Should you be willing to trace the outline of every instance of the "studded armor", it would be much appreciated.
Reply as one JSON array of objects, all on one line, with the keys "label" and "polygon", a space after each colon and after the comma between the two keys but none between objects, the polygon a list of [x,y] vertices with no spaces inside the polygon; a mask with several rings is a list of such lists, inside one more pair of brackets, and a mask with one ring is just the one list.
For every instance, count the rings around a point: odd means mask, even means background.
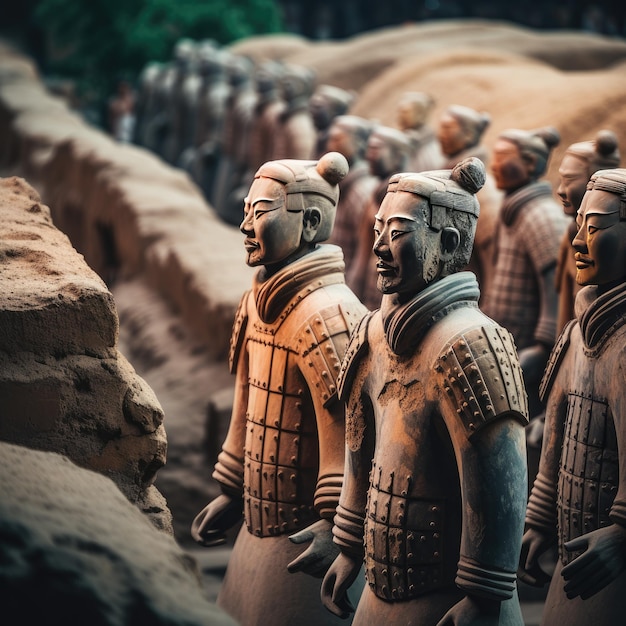
[{"label": "studded armor", "polygon": [[[422,292],[420,306],[409,302],[407,310],[386,321],[381,310],[370,314],[353,333],[339,378],[341,397],[346,399],[347,443],[346,480],[335,520],[334,539],[344,553],[364,558],[367,583],[378,598],[388,601],[417,599],[434,591],[453,590],[455,585],[502,601],[513,597],[518,554],[511,546],[520,540],[525,502],[525,461],[523,454],[524,425],[527,421],[524,390],[515,348],[507,332],[480,313],[474,304],[477,296],[473,274],[445,278]],[[510,497],[506,492],[524,490],[512,498],[503,518],[483,513],[485,534],[475,533],[471,511],[476,500],[487,502]],[[497,475],[505,470],[513,484],[503,486],[481,482],[477,477]],[[508,427],[515,434],[510,440],[503,434]],[[486,428],[490,424],[501,424],[502,430]],[[387,329],[401,329],[393,338]],[[498,445],[491,446],[492,437],[498,438]]]},{"label": "studded armor", "polygon": [[626,457],[620,447],[626,436],[626,423],[623,408],[623,380],[626,363],[623,346],[626,339],[626,289],[623,284],[597,298],[595,287],[585,287],[577,298],[577,319],[566,326],[553,352],[541,386],[546,404],[545,442],[538,474],[529,499],[526,524],[552,536],[557,528],[559,554],[562,564],[566,565],[582,553],[568,551],[563,547],[566,542],[600,528],[616,523],[626,526]]},{"label": "studded armor", "polygon": [[235,403],[229,432],[213,474],[225,491],[243,495],[245,519],[249,532],[260,537],[292,532],[320,518],[332,518],[342,485],[344,442],[344,413],[337,400],[336,379],[350,332],[366,311],[345,285],[341,271],[321,274],[319,253],[313,253],[308,257],[317,257],[297,262],[300,268],[291,267],[285,280],[270,286],[269,290],[257,289],[245,295],[237,313],[231,343],[230,367],[236,374],[241,396]]}]

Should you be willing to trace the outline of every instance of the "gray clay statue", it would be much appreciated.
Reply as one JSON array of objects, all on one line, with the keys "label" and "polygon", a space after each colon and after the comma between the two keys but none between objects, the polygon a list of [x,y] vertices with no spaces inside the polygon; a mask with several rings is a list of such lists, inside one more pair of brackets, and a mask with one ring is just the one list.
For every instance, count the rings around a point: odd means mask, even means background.
[{"label": "gray clay statue", "polygon": [[483,310],[492,318],[509,330],[514,337],[524,374],[531,418],[541,415],[543,407],[538,398],[539,384],[556,336],[557,298],[555,284],[555,270],[559,244],[566,227],[565,216],[554,198],[552,186],[548,181],[542,180],[552,148],[559,143],[560,137],[555,128],[547,127],[531,131],[512,129],[501,132],[493,147],[491,165],[497,187],[505,193],[498,220],[495,246],[494,275],[484,299]]},{"label": "gray clay statue", "polygon": [[524,427],[528,417],[522,375],[511,335],[478,310],[479,284],[472,273],[459,271],[469,261],[479,208],[475,194],[486,178],[483,162],[474,158],[463,161],[452,170],[393,175],[375,220],[378,285],[383,294],[381,308],[365,317],[353,333],[339,378],[340,395],[346,400],[346,468],[333,533],[341,552],[322,581],[322,597],[326,606],[337,615],[347,615],[353,610],[344,593],[364,561],[367,584],[356,609],[353,624],[368,626],[415,624],[423,626],[523,624],[516,588],[516,572],[521,542],[527,493]]},{"label": "gray clay statue", "polygon": [[343,480],[345,437],[344,405],[338,401],[337,378],[350,333],[367,311],[345,284],[342,250],[335,246],[318,244],[330,236],[339,193],[337,184],[349,170],[344,156],[330,152],[317,161],[286,160],[265,163],[258,171],[245,201],[244,218],[241,226],[249,266],[260,267],[251,290],[242,297],[231,340],[230,366],[237,379],[231,424],[213,473],[223,492],[194,519],[192,537],[206,546],[224,542],[225,532],[244,516],[245,523],[237,536],[217,603],[244,626],[319,625],[341,623],[323,608],[319,597],[320,579],[337,553],[330,532]]},{"label": "gray clay statue", "polygon": [[626,169],[599,170],[591,178],[577,214],[578,231],[572,242],[575,253],[576,282],[583,287],[576,297],[576,318],[565,327],[552,353],[540,390],[547,403],[544,435],[539,470],[529,500],[519,576],[529,584],[544,585],[551,577],[542,570],[541,556],[556,544],[559,556],[551,581],[542,617],[543,625],[602,626],[624,624],[626,596],[626,392]]},{"label": "gray clay statue", "polygon": [[444,158],[436,135],[428,120],[435,103],[434,99],[428,94],[423,92],[405,92],[397,103],[396,113],[398,127],[409,136],[411,143],[411,155],[409,159],[408,170],[412,172],[418,172],[437,169],[443,166]]},{"label": "gray clay statue", "polygon": [[598,170],[618,167],[621,163],[616,134],[611,131],[603,130],[598,132],[595,140],[578,142],[569,146],[565,152],[559,168],[559,185],[556,192],[562,203],[564,213],[571,219],[561,241],[556,272],[556,285],[559,296],[558,305],[557,332],[560,333],[568,322],[574,318],[574,301],[580,287],[576,281],[576,267],[571,242],[578,229],[575,219],[591,175]]},{"label": "gray clay statue", "polygon": [[407,134],[397,129],[377,124],[368,136],[365,156],[371,174],[377,179],[377,183],[363,211],[358,233],[358,244],[346,278],[347,282],[369,310],[379,309],[381,294],[377,287],[376,270],[376,258],[372,251],[374,240],[374,219],[387,189],[389,178],[394,173],[406,171],[411,149],[411,144]]},{"label": "gray clay statue", "polygon": [[356,286],[351,283],[352,269],[360,243],[360,229],[366,213],[367,205],[379,181],[377,177],[370,174],[369,166],[364,157],[372,125],[364,118],[352,115],[342,115],[335,118],[329,130],[327,144],[328,150],[340,152],[347,159],[350,169],[346,177],[339,183],[340,195],[335,222],[330,242],[341,247],[343,251],[346,267],[347,284],[354,290]]}]

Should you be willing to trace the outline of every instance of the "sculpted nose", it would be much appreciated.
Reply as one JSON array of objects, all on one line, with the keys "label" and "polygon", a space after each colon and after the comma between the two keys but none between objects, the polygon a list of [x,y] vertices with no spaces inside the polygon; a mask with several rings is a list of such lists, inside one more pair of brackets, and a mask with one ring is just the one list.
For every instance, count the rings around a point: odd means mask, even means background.
[{"label": "sculpted nose", "polygon": [[253,224],[252,215],[250,211],[249,213],[245,214],[243,219],[239,227],[240,231],[247,236],[251,236],[254,232],[253,228]]}]

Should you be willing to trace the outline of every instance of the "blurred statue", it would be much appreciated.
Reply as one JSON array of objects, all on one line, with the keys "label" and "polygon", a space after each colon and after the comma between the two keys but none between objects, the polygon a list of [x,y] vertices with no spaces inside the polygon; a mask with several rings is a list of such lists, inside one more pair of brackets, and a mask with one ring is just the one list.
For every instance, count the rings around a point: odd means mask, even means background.
[{"label": "blurred statue", "polygon": [[279,117],[279,123],[274,140],[274,159],[290,158],[295,159],[311,159],[315,151],[316,133],[311,114],[308,107],[309,100],[313,92],[315,84],[315,73],[308,68],[302,66],[290,65],[285,67],[280,82],[280,89],[285,106]]},{"label": "blurred statue", "polygon": [[156,154],[162,155],[167,132],[167,120],[168,76],[171,69],[165,64],[149,64],[142,73],[140,80],[137,139],[138,143]]},{"label": "blurred statue", "polygon": [[608,130],[600,130],[594,141],[586,141],[575,143],[569,146],[564,155],[559,168],[560,183],[556,191],[562,203],[564,213],[570,218],[568,226],[561,241],[556,272],[556,288],[559,294],[557,328],[559,334],[567,323],[574,318],[574,299],[581,287],[576,282],[576,267],[571,242],[578,229],[576,225],[576,216],[591,175],[598,170],[619,167],[620,157],[616,134]]},{"label": "blurred statue", "polygon": [[[539,180],[545,172],[552,148],[558,144],[560,137],[555,128],[548,127],[531,131],[512,129],[500,133],[493,148],[492,169],[498,188],[505,192],[497,229],[493,280],[482,310],[512,333],[518,350],[528,395],[531,420],[536,418],[538,431],[532,437],[533,446],[538,447],[543,409],[539,396],[539,384],[556,336],[557,297],[555,286],[555,271],[560,241],[566,228],[565,216],[556,202],[549,182]],[[536,465],[531,463],[531,480],[536,472]]]},{"label": "blurred statue", "polygon": [[173,61],[169,68],[165,79],[166,83],[165,87],[167,96],[166,107],[166,135],[163,147],[163,159],[172,164],[177,164],[179,158],[189,137],[188,128],[188,115],[185,90],[188,78],[195,81],[193,74],[195,70],[196,43],[191,39],[183,38],[175,45]]},{"label": "blurred statue", "polygon": [[310,98],[308,105],[312,120],[317,133],[313,158],[318,158],[328,150],[333,150],[326,145],[332,123],[337,116],[343,115],[347,114],[349,109],[353,104],[356,98],[355,92],[345,90],[331,85],[322,84],[317,86]]},{"label": "blurred statue", "polygon": [[[244,219],[240,227],[245,239],[248,266],[260,267],[251,290],[243,296],[235,321],[231,343],[230,366],[236,377],[236,390],[230,427],[213,474],[223,492],[196,517],[191,530],[195,540],[208,546],[225,542],[224,533],[244,516],[246,522],[238,534],[217,602],[243,626],[319,625],[340,623],[326,612],[319,600],[319,581],[337,552],[332,543],[331,527],[343,480],[345,428],[343,404],[338,401],[336,379],[351,331],[366,312],[344,282],[342,252],[335,246],[318,244],[330,236],[339,192],[337,184],[349,170],[344,156],[330,152],[318,161],[287,160],[268,162],[258,170],[245,201]],[[312,576],[289,574],[301,570]]]},{"label": "blurred statue", "polygon": [[343,486],[332,533],[341,551],[322,582],[322,600],[338,616],[353,611],[344,594],[364,559],[367,583],[352,623],[365,626],[461,624],[475,626],[523,624],[516,588],[516,571],[521,543],[527,491],[524,428],[527,418],[523,381],[512,336],[478,309],[479,288],[474,274],[460,271],[468,262],[480,207],[474,195],[485,179],[484,163],[471,157],[451,170],[393,175],[375,221],[378,285],[383,294],[381,308],[365,317],[353,333],[339,377],[340,397],[346,400],[346,463]]},{"label": "blurred statue", "polygon": [[389,177],[395,173],[406,171],[411,148],[410,140],[403,132],[393,128],[380,125],[374,127],[368,138],[366,156],[370,173],[379,181],[370,197],[364,210],[358,234],[358,248],[349,273],[346,277],[347,282],[366,307],[371,310],[377,309],[380,305],[381,294],[377,287],[376,274],[376,258],[372,251],[374,240],[373,229],[374,219],[387,189]]},{"label": "blurred statue", "polygon": [[282,67],[279,63],[272,61],[267,61],[258,67],[255,73],[254,80],[257,93],[257,99],[252,126],[249,148],[249,163],[247,180],[249,180],[263,163],[272,160],[275,152],[274,145],[280,121],[280,117],[285,107],[279,88],[280,78],[283,71]]},{"label": "blurred statue", "polygon": [[225,71],[228,54],[209,45],[202,45],[198,51],[198,70],[199,82],[197,89],[195,111],[191,118],[193,122],[193,141],[187,153],[181,157],[181,166],[189,170],[197,184],[201,187],[207,199],[211,199],[217,168],[221,154],[221,143],[223,127],[230,87]]},{"label": "blurred statue", "polygon": [[[364,118],[351,115],[343,115],[335,118],[329,130],[327,145],[329,150],[341,153],[347,159],[350,169],[346,177],[339,183],[340,194],[333,231],[329,242],[342,247],[346,268],[346,276],[352,276],[352,269],[359,244],[359,236],[367,205],[378,183],[378,179],[369,173],[369,165],[365,158],[365,153],[372,124]],[[353,287],[347,277],[348,286]]]},{"label": "blurred statue", "polygon": [[256,94],[252,81],[253,64],[246,56],[230,55],[227,59],[226,70],[230,86],[230,90],[226,106],[221,141],[220,157],[211,202],[219,215],[227,222],[235,225],[240,223],[241,215],[241,197],[239,193],[234,193],[243,183],[248,163],[248,143],[256,100]]},{"label": "blurred statue", "polygon": [[[438,127],[438,138],[443,152],[447,160],[445,168],[451,168],[466,157],[473,156],[481,159],[487,168],[489,165],[488,152],[480,142],[490,123],[490,115],[484,112],[479,112],[461,105],[451,105],[441,115]],[[481,291],[481,305],[485,305],[485,299],[491,291],[491,283],[493,276],[495,245],[495,236],[503,194],[497,187],[492,176],[488,172],[485,184],[477,195],[481,209],[474,242],[474,247],[467,269],[473,271],[477,276]]]},{"label": "blurred statue", "polygon": [[133,139],[135,132],[135,125],[136,121],[135,106],[136,97],[131,84],[128,80],[122,79],[118,81],[116,92],[109,100],[108,107],[108,121],[109,129],[113,137],[118,141],[124,143],[130,143]]},{"label": "blurred statue", "polygon": [[437,169],[443,166],[444,161],[439,142],[432,127],[427,122],[435,103],[434,99],[428,94],[423,92],[405,92],[397,104],[397,121],[399,128],[409,136],[412,144],[412,152],[408,165],[409,172],[418,172]]},{"label": "blurred statue", "polygon": [[552,354],[542,384],[542,393],[547,402],[544,437],[539,469],[528,504],[519,577],[531,584],[543,586],[550,578],[541,568],[540,556],[556,543],[559,555],[542,615],[542,624],[553,624],[610,626],[623,623],[626,580],[626,415],[624,409],[624,387],[626,327],[626,169],[599,170],[592,176],[577,214],[578,231],[572,242],[575,253],[577,283],[583,287],[576,297],[576,317],[565,328]]}]

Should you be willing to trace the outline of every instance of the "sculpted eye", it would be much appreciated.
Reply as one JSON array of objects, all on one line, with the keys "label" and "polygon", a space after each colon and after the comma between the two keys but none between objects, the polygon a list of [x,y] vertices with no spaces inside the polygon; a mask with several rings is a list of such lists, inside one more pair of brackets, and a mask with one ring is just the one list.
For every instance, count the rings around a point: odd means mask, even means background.
[{"label": "sculpted eye", "polygon": [[594,226],[595,225],[588,224],[587,226],[587,230],[589,234],[594,234],[598,229],[599,231],[598,227]]},{"label": "sculpted eye", "polygon": [[405,233],[405,231],[397,230],[392,230],[390,234],[392,240]]}]

